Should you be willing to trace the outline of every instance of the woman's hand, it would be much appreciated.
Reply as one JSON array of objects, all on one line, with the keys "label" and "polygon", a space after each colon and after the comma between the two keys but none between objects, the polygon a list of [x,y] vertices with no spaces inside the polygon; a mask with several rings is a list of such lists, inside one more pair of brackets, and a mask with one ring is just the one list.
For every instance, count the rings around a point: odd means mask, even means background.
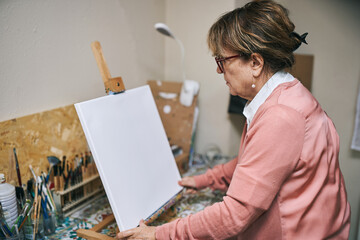
[{"label": "woman's hand", "polygon": [[186,193],[188,193],[192,194],[197,192],[196,183],[194,177],[185,177],[183,178],[179,181],[178,182],[179,185],[184,187],[187,188]]},{"label": "woman's hand", "polygon": [[155,233],[155,228],[157,227],[150,227],[146,225],[145,224],[143,220],[141,220],[139,226],[139,227],[128,230],[123,232],[119,232],[117,235],[117,238],[120,239],[131,239],[156,240]]}]

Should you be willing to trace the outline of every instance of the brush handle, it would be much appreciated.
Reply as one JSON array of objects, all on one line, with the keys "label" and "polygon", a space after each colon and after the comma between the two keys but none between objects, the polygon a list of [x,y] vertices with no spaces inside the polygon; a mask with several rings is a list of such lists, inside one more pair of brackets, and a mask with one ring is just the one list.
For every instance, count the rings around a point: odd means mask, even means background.
[{"label": "brush handle", "polygon": [[21,176],[19,167],[18,160],[16,152],[16,148],[13,148],[14,155],[15,157],[16,167],[17,175],[19,183],[20,188],[22,185]]}]

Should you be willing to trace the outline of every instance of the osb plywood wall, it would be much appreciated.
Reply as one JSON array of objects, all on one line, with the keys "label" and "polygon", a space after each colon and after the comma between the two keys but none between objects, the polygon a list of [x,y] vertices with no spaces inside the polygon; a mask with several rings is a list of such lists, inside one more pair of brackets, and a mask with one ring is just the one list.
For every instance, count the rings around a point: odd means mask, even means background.
[{"label": "osb plywood wall", "polygon": [[[197,96],[194,97],[192,105],[188,107],[184,106],[180,103],[180,94],[182,86],[182,83],[178,82],[161,81],[149,80],[148,83],[151,89],[160,116],[167,136],[170,144],[172,145],[176,145],[182,148],[183,153],[175,159],[180,172],[183,173],[187,170],[188,166],[189,156],[191,150],[192,134],[195,108],[197,104]],[[160,92],[167,93],[176,93],[176,97],[169,99],[164,98],[160,96]],[[167,107],[169,112],[164,111],[165,106]]]},{"label": "osb plywood wall", "polygon": [[71,159],[77,154],[83,153],[89,150],[84,134],[75,110],[74,105],[68,106],[7,121],[0,123],[0,173],[4,173],[8,182],[18,185],[13,154],[13,148],[16,148],[23,185],[32,176],[29,167],[30,163],[38,176],[42,171],[47,172],[49,164],[46,156],[55,156],[61,159],[64,155]]}]

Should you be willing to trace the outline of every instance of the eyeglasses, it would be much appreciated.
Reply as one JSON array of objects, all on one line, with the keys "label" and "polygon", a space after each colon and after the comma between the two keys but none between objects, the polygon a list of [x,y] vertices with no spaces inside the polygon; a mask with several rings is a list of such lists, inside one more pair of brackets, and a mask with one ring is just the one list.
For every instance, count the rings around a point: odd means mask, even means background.
[{"label": "eyeglasses", "polygon": [[215,57],[215,60],[220,70],[220,73],[224,73],[224,69],[223,62],[227,60],[233,58],[242,56],[240,55],[242,54],[237,54],[239,55],[236,55],[228,57],[223,58]]}]

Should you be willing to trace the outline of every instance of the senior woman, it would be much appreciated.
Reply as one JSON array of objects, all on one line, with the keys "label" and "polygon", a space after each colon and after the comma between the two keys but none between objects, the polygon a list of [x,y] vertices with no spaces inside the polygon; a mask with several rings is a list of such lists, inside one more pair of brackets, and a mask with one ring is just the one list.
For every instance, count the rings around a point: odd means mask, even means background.
[{"label": "senior woman", "polygon": [[248,100],[244,110],[246,121],[242,136],[238,157],[223,165],[216,166],[202,175],[184,178],[178,183],[186,187],[200,189],[208,187],[227,191],[223,201],[215,204],[193,215],[156,227],[149,227],[140,222],[140,227],[117,234],[118,238],[139,239],[226,239],[230,238],[241,239],[348,239],[350,224],[350,208],[347,198],[343,177],[340,170],[338,158],[339,150],[339,138],[333,123],[310,92],[293,76],[283,70],[293,65],[294,61],[293,51],[306,39],[293,31],[295,27],[289,18],[287,9],[272,1],[253,1],[220,17],[212,26],[208,34],[208,44],[218,64],[217,72],[223,75],[230,92]]}]

